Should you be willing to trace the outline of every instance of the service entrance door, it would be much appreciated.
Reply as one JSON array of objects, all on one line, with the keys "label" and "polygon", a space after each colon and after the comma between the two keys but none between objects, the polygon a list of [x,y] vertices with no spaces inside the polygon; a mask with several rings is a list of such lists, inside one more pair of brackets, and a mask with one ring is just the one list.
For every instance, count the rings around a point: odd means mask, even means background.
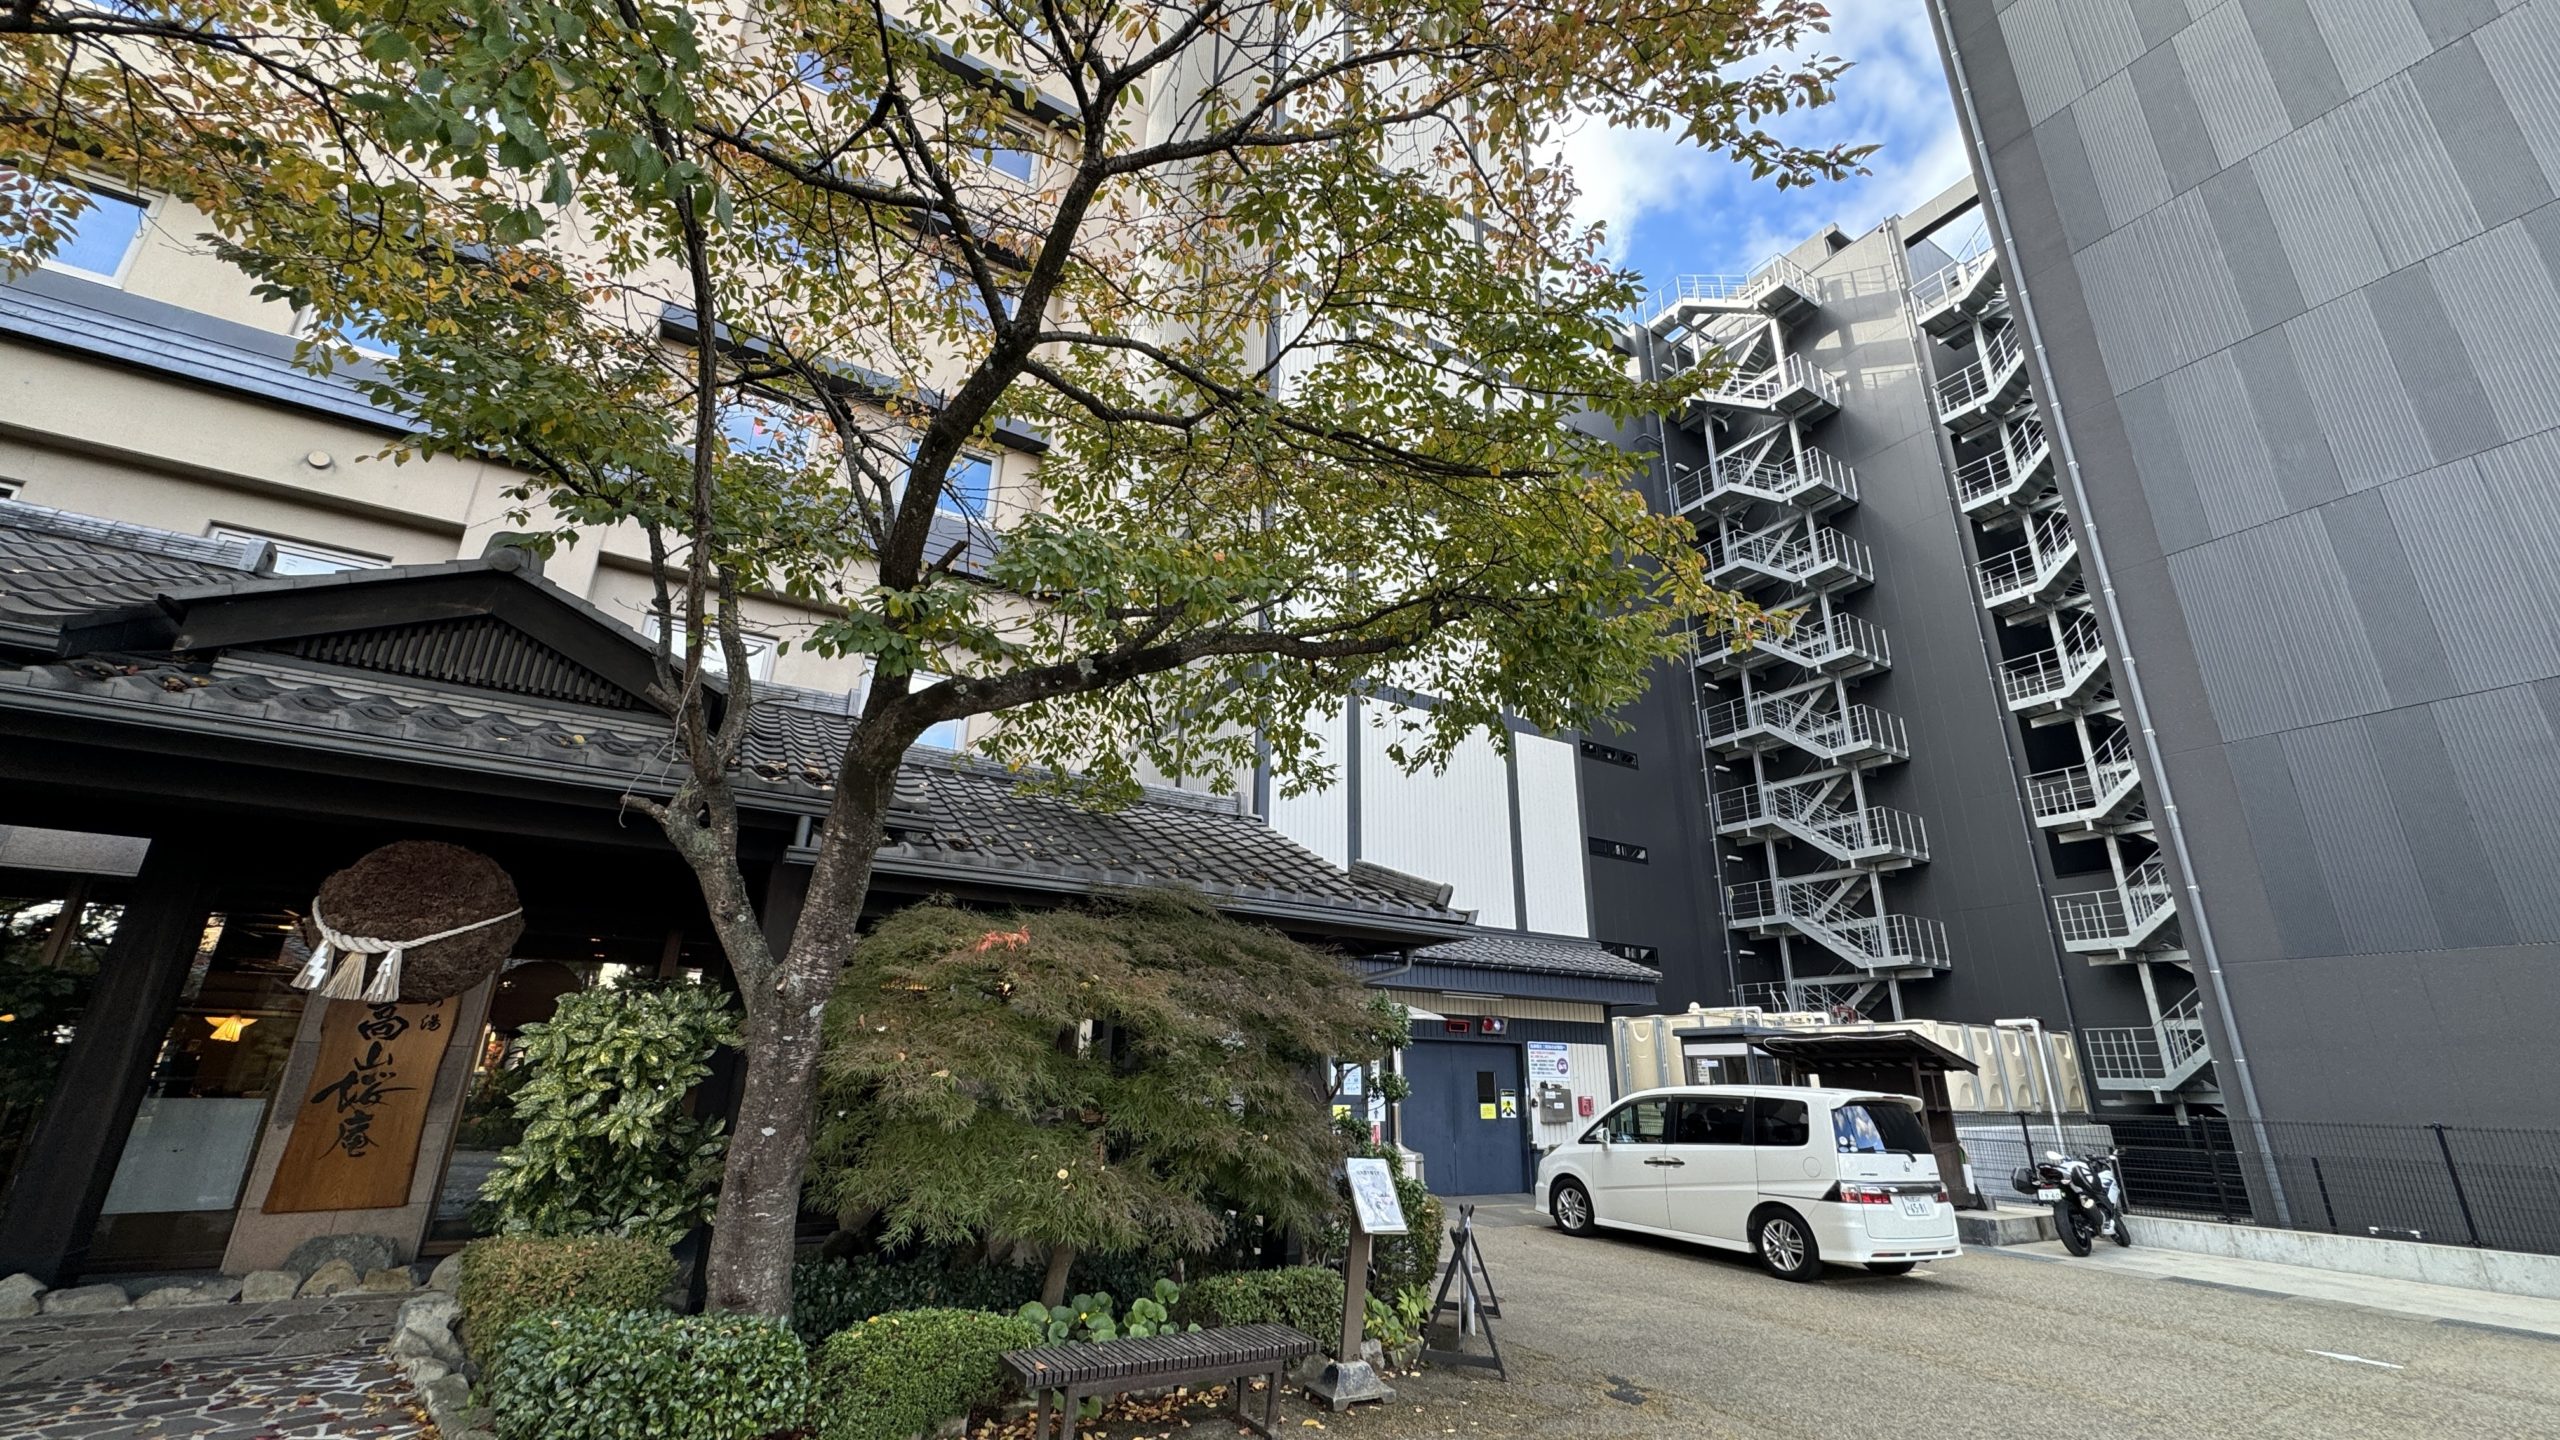
[{"label": "service entrance door", "polygon": [[1425,1156],[1425,1180],[1432,1193],[1443,1195],[1518,1194],[1529,1189],[1520,1051],[1511,1044],[1425,1041],[1412,1044],[1403,1058],[1412,1093],[1402,1105],[1404,1144]]}]

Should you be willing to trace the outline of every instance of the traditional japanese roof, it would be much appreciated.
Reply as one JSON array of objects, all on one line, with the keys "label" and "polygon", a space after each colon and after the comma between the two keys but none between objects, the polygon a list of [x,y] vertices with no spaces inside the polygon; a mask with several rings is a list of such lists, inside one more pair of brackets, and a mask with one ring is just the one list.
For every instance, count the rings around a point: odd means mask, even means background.
[{"label": "traditional japanese roof", "polygon": [[[556,785],[615,793],[666,794],[680,773],[671,722],[634,698],[646,682],[650,642],[505,554],[485,560],[285,578],[263,573],[264,545],[231,546],[0,501],[0,709],[53,720],[87,738],[144,729],[159,743],[216,740],[442,774],[452,786]],[[1233,798],[1150,788],[1136,804],[1106,812],[1026,789],[1010,771],[966,757],[920,749],[909,752],[878,871],[923,886],[1057,893],[1172,883],[1193,886],[1239,914],[1419,941],[1463,932],[1466,917],[1405,876],[1342,870],[1270,829]],[[822,817],[853,721],[846,698],[768,685],[751,717],[737,775],[746,805],[769,814]]]},{"label": "traditional japanese roof", "polygon": [[1591,940],[1478,927],[1462,937],[1413,951],[1409,967],[1382,961],[1372,963],[1372,981],[1424,991],[1438,989],[1646,1006],[1655,1002],[1659,971],[1622,957]]}]

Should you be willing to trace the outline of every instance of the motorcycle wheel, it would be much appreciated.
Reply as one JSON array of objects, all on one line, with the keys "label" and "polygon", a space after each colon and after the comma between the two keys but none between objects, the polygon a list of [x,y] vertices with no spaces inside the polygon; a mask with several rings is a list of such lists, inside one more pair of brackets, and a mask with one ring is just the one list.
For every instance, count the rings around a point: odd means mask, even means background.
[{"label": "motorcycle wheel", "polygon": [[2129,1230],[2129,1222],[2125,1213],[2121,1208],[2111,1209],[2112,1227],[2112,1237],[2116,1245],[2121,1248],[2130,1248],[2133,1244]]},{"label": "motorcycle wheel", "polygon": [[2055,1203],[2054,1214],[2059,1238],[2067,1251],[2075,1257],[2085,1257],[2091,1254],[2091,1236],[2076,1204],[2067,1199]]}]

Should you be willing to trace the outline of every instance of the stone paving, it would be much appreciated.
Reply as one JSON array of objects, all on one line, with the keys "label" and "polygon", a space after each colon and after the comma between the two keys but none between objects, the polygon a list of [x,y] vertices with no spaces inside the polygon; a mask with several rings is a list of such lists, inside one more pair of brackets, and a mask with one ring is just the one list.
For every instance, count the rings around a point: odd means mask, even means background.
[{"label": "stone paving", "polygon": [[0,1321],[0,1436],[12,1440],[423,1440],[435,1433],[418,1414],[414,1393],[382,1353],[402,1297],[347,1297],[330,1300],[218,1305]]}]

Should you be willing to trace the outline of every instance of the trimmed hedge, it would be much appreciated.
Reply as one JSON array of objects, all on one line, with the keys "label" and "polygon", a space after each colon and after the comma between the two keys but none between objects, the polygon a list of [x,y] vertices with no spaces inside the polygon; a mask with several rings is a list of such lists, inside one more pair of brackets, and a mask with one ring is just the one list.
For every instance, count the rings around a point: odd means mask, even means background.
[{"label": "trimmed hedge", "polygon": [[[926,1247],[905,1255],[866,1254],[848,1259],[815,1258],[798,1261],[793,1270],[792,1326],[814,1351],[836,1332],[874,1316],[905,1310],[943,1308],[1011,1313],[1041,1296],[1045,1265],[989,1265],[973,1251]],[[1079,1256],[1071,1271],[1069,1294],[1104,1292],[1117,1296],[1145,1296],[1157,1280],[1173,1274],[1179,1256],[1143,1254]]]},{"label": "trimmed hedge", "polygon": [[500,1440],[755,1440],[805,1424],[811,1389],[805,1348],[786,1327],[770,1319],[578,1308],[527,1315],[510,1326],[493,1347],[483,1381]]},{"label": "trimmed hedge", "polygon": [[676,1266],[666,1246],[650,1242],[602,1236],[504,1236],[476,1240],[463,1249],[458,1294],[463,1309],[463,1340],[472,1358],[483,1362],[511,1325],[527,1315],[574,1307],[593,1307],[613,1312],[661,1309],[663,1296],[676,1279]]},{"label": "trimmed hedge", "polygon": [[898,1440],[976,1410],[1000,1405],[1010,1391],[1009,1377],[1001,1363],[1002,1352],[1046,1343],[1041,1328],[1020,1317],[957,1309],[918,1309],[875,1316],[835,1333],[820,1350],[814,1363],[814,1388],[821,1398],[816,1418],[820,1440]]},{"label": "trimmed hedge", "polygon": [[1312,1337],[1320,1338],[1339,1333],[1344,1305],[1344,1285],[1340,1273],[1323,1267],[1304,1266],[1212,1276],[1184,1286],[1176,1306],[1176,1321],[1208,1327],[1265,1323],[1291,1326]]}]

